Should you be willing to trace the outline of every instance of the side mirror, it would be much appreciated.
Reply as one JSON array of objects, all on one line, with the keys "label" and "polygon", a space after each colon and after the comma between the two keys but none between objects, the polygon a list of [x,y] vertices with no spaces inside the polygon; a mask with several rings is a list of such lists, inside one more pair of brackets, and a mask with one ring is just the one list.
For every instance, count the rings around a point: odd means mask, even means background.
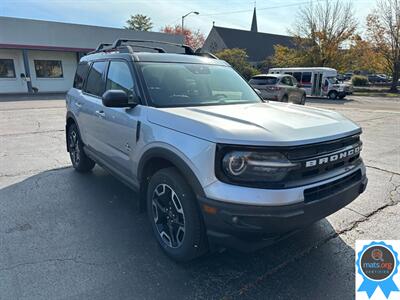
[{"label": "side mirror", "polygon": [[300,88],[304,87],[303,86],[301,83],[297,83],[297,87]]},{"label": "side mirror", "polygon": [[21,73],[20,76],[23,80],[25,77],[26,77],[24,73]]},{"label": "side mirror", "polygon": [[132,96],[128,96],[128,95],[125,91],[121,90],[108,90],[103,94],[102,98],[102,102],[104,106],[109,107],[133,107],[137,105],[138,103],[138,98],[134,93]]}]

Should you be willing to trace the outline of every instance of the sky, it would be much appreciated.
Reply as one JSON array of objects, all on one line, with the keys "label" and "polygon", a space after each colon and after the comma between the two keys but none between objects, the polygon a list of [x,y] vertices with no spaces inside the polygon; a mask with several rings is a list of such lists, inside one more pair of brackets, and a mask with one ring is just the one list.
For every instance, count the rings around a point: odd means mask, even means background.
[{"label": "sky", "polygon": [[[154,25],[152,31],[158,31],[165,25],[181,24],[181,16],[191,11],[198,11],[199,15],[191,15],[185,18],[185,28],[198,29],[207,36],[212,27],[213,22],[218,26],[249,30],[250,28],[255,0],[249,0],[134,0],[8,0],[0,0],[0,16],[4,16],[93,25],[122,28],[129,16],[139,13],[151,17]],[[256,3],[257,11],[258,31],[279,34],[288,34],[288,29],[293,22],[300,7],[312,3],[326,0],[287,0],[283,1],[275,0],[258,0]],[[375,6],[377,0],[352,0],[355,14],[360,26],[360,34],[365,26],[365,19],[368,14]]]}]

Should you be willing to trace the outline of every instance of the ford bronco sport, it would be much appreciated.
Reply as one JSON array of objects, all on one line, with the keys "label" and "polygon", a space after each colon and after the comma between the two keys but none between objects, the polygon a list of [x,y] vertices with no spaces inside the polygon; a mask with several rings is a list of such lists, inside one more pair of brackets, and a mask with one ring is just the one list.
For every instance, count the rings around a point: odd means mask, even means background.
[{"label": "ford bronco sport", "polygon": [[366,170],[360,155],[362,146],[360,127],[336,112],[286,103],[264,102],[247,82],[227,63],[209,54],[197,52],[182,44],[183,54],[165,53],[164,48],[148,46],[152,41],[118,40],[111,45],[101,45],[92,53],[82,58],[78,66],[73,86],[67,94],[66,141],[73,167],[80,172],[88,172],[97,164],[108,170],[122,181],[139,192],[141,202],[147,211],[155,236],[162,249],[174,260],[187,261],[206,253],[210,246],[231,247],[246,251],[267,245],[335,212],[350,203],[365,190],[367,183]]}]

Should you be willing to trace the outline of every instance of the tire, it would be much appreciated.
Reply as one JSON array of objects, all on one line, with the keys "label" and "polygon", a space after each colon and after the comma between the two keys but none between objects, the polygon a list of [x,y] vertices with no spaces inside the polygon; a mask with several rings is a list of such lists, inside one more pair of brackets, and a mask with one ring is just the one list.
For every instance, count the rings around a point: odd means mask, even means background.
[{"label": "tire", "polygon": [[95,162],[88,157],[85,153],[83,147],[83,143],[80,136],[79,131],[76,124],[71,124],[68,129],[67,144],[68,149],[70,156],[71,162],[76,171],[84,173],[92,170],[95,166]]},{"label": "tire", "polygon": [[288,103],[288,96],[286,95],[284,95],[281,100],[281,102]]},{"label": "tire", "polygon": [[347,96],[345,95],[340,95],[337,97],[341,100],[345,98]]},{"label": "tire", "polygon": [[165,253],[172,259],[178,262],[184,262],[192,260],[206,253],[208,249],[208,243],[204,223],[197,204],[197,200],[191,188],[176,168],[172,167],[159,170],[151,177],[148,187],[147,194],[147,207],[148,215],[153,231],[160,246]]},{"label": "tire", "polygon": [[337,98],[338,94],[336,91],[330,91],[328,94],[329,99],[334,100]]},{"label": "tire", "polygon": [[302,94],[304,95],[301,97],[300,105],[305,105],[306,99],[306,94]]}]

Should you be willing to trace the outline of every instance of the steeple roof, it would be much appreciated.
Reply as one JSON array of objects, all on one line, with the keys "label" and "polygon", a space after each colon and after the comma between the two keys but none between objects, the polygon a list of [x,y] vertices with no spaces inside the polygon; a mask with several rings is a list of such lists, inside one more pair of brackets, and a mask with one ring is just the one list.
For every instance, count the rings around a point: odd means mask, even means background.
[{"label": "steeple roof", "polygon": [[254,6],[253,19],[252,17],[251,31],[254,32],[258,32],[257,24],[256,9]]}]

